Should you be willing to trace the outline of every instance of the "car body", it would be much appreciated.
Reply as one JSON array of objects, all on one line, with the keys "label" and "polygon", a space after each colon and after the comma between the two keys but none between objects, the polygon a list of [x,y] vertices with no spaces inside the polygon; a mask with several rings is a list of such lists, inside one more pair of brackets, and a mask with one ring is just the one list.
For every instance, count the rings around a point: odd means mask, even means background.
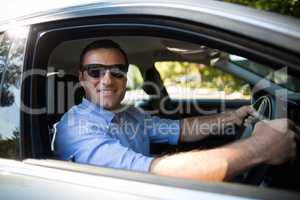
[{"label": "car body", "polygon": [[[67,198],[80,199],[85,198],[94,199],[99,198],[112,199],[116,198],[145,199],[182,199],[186,198],[219,199],[246,199],[251,198],[274,199],[299,199],[299,178],[297,174],[298,160],[291,166],[282,167],[278,176],[271,176],[276,184],[269,185],[267,180],[260,182],[260,186],[271,186],[276,188],[257,187],[235,183],[210,183],[185,180],[142,173],[91,166],[56,160],[51,142],[53,138],[52,132],[54,123],[73,105],[78,103],[83,96],[76,78],[79,55],[85,45],[98,38],[108,38],[117,41],[127,52],[130,63],[138,66],[145,80],[157,84],[154,89],[146,85],[143,87],[149,98],[139,100],[136,105],[155,115],[176,119],[214,113],[237,108],[242,105],[257,104],[270,118],[289,117],[297,125],[295,132],[299,138],[300,92],[298,83],[300,68],[300,21],[295,19],[226,3],[214,1],[145,0],[133,1],[101,1],[97,3],[59,8],[4,20],[0,25],[0,35],[1,47],[0,52],[1,106],[0,110],[1,144],[0,174],[1,178],[1,198],[6,199],[60,199]],[[251,86],[251,99],[202,99],[197,97],[193,99],[175,99],[170,96],[155,67],[155,62],[173,61],[188,62],[211,65],[238,77]],[[171,146],[153,146],[153,152],[175,151]],[[224,139],[208,141],[208,147],[214,147],[232,140]],[[268,70],[278,71],[279,77],[275,74],[273,79],[266,78]],[[179,150],[197,148],[198,144],[182,145]],[[161,110],[156,107],[164,97],[166,109]],[[253,60],[261,65],[251,63],[243,67],[244,58]],[[286,84],[277,80],[282,76],[286,78]],[[199,81],[202,79],[197,77],[190,80]],[[190,81],[186,78],[178,82]],[[58,93],[59,89],[68,92]],[[201,113],[196,107],[201,106]],[[291,169],[289,173],[283,170]],[[174,108],[180,108],[173,112]]]}]

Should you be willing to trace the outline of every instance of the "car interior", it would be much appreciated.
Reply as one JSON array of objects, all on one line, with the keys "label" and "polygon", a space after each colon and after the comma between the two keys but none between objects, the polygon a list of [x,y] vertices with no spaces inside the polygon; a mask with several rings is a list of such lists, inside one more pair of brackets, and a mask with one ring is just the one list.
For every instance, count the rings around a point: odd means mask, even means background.
[{"label": "car interior", "polygon": [[[84,96],[83,88],[79,84],[78,75],[79,59],[81,51],[87,44],[99,39],[110,39],[118,43],[128,55],[130,65],[137,66],[144,83],[153,83],[155,87],[151,84],[142,84],[140,89],[147,98],[134,99],[133,105],[151,114],[166,118],[174,119],[218,113],[238,108],[244,105],[253,105],[261,115],[260,119],[272,119],[287,116],[297,124],[300,118],[299,112],[300,100],[298,80],[295,74],[291,75],[289,67],[277,64],[269,65],[269,61],[258,63],[252,61],[253,55],[250,60],[244,55],[237,54],[237,50],[232,52],[227,49],[217,48],[221,46],[213,44],[187,41],[180,38],[176,39],[164,36],[135,36],[126,35],[122,36],[99,36],[76,38],[69,38],[53,44],[40,55],[42,62],[37,62],[38,65],[47,64],[47,73],[45,82],[39,86],[44,88],[46,99],[39,99],[38,105],[46,105],[48,112],[44,115],[39,115],[40,128],[44,134],[40,136],[44,142],[43,148],[47,150],[39,157],[55,159],[52,144],[53,140],[54,124],[73,106],[79,104]],[[172,98],[156,66],[156,62],[170,62],[170,61],[194,63],[216,68],[226,73],[231,74],[240,79],[252,91],[248,99],[227,99],[226,95],[219,98],[183,98]],[[300,189],[300,178],[297,172],[299,166],[299,155],[295,161],[274,167],[266,166],[259,166],[230,181],[240,183],[294,190]],[[207,149],[217,147],[251,135],[251,128],[235,127],[238,134],[234,135],[211,136],[199,142],[181,144],[175,147],[167,144],[153,144],[150,151],[154,155],[161,155],[196,149]],[[300,130],[296,129],[296,133],[300,134]]]},{"label": "car interior", "polygon": [[[128,102],[148,113],[165,118],[178,119],[209,114],[214,114],[222,112],[226,110],[235,109],[245,105],[250,105],[250,99],[228,99],[219,97],[216,99],[198,99],[193,97],[184,99],[174,99],[170,97],[161,77],[159,72],[155,67],[155,62],[173,61],[195,63],[208,65],[215,64],[220,59],[221,51],[204,46],[186,42],[171,39],[155,37],[141,37],[124,36],[122,37],[106,37],[103,39],[110,39],[116,42],[125,49],[131,65],[138,66],[144,81],[140,89],[144,90],[144,95],[148,98],[136,99],[132,102]],[[92,38],[90,39],[66,41],[57,46],[50,55],[48,63],[47,84],[48,84],[47,93],[47,99],[48,113],[47,115],[48,125],[51,129],[54,123],[58,122],[61,116],[73,106],[79,104],[84,94],[83,88],[80,86],[78,78],[78,66],[80,54],[83,48],[88,44],[95,40],[104,38]],[[178,147],[174,147],[166,144],[153,144],[152,149],[152,154],[160,154],[200,148],[199,143],[193,144],[182,144]],[[236,137],[230,136],[217,136],[213,142],[208,141],[203,143],[203,148],[213,147],[227,143]],[[62,56],[67,52],[69,56]],[[184,51],[182,54],[179,50]]]}]

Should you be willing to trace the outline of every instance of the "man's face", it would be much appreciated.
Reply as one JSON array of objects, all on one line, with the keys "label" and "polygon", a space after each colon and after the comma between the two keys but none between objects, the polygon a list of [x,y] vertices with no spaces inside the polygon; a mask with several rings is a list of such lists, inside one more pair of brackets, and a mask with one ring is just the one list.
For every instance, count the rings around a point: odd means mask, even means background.
[{"label": "man's face", "polygon": [[[84,89],[86,94],[86,98],[98,105],[103,107],[108,110],[114,110],[118,109],[123,98],[125,94],[126,88],[126,84],[127,80],[125,76],[123,77],[113,77],[109,70],[106,70],[103,76],[100,76],[96,78],[91,77],[86,70],[79,73],[79,78],[80,82]],[[125,59],[123,55],[118,49],[111,48],[109,49],[96,49],[88,51],[84,56],[82,65],[95,64],[109,65],[126,64]]]}]

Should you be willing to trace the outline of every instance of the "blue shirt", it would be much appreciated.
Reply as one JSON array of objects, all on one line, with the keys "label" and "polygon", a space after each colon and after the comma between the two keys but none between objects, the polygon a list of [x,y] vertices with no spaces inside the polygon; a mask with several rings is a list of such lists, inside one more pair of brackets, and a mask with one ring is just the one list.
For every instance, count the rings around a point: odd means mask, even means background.
[{"label": "blue shirt", "polygon": [[106,167],[142,171],[149,171],[150,166],[153,159],[150,154],[149,149],[150,143],[167,143],[175,145],[179,142],[180,128],[179,120],[164,119],[146,114],[133,107],[125,108],[127,109],[117,113],[108,111],[84,98],[82,103],[77,106],[72,107],[55,126],[56,132],[54,136],[55,152],[61,160],[72,160],[76,162]]}]

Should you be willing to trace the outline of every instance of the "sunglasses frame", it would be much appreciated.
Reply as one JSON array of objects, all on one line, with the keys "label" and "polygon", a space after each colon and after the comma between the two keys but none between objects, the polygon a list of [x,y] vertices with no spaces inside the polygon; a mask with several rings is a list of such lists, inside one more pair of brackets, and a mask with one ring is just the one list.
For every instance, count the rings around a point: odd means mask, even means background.
[{"label": "sunglasses frame", "polygon": [[[99,64],[88,64],[86,65],[82,65],[82,70],[80,71],[87,71],[88,75],[94,78],[100,78],[104,76],[107,70],[108,70],[113,77],[118,78],[122,78],[126,77],[126,73],[128,72],[128,65],[124,64],[107,65]],[[91,72],[93,70],[97,71],[98,75],[96,75]]]}]

